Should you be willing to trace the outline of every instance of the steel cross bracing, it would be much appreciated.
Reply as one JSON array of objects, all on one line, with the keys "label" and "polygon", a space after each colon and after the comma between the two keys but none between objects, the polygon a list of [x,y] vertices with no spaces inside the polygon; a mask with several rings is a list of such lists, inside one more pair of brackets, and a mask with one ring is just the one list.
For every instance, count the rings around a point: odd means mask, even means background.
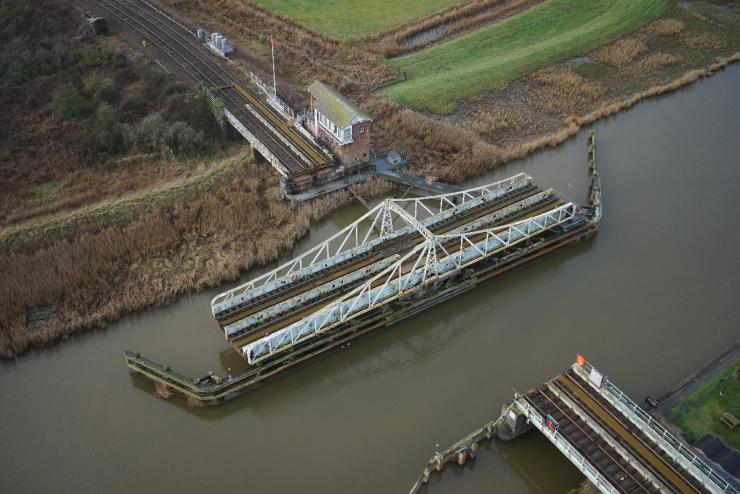
[{"label": "steel cross bracing", "polygon": [[[252,365],[306,340],[421,288],[431,281],[445,279],[452,276],[468,266],[517,244],[521,243],[570,220],[580,213],[578,206],[570,202],[539,215],[498,227],[474,231],[435,235],[429,232],[429,237],[387,268],[343,296],[307,317],[287,327],[244,346],[240,349]],[[460,246],[456,251],[450,252],[455,245]],[[405,214],[400,214],[400,218],[406,218]],[[398,212],[394,207],[391,211]]]},{"label": "steel cross bracing", "polygon": [[[291,279],[324,269],[329,265],[329,261],[336,263],[367,251],[382,242],[420,228],[455,215],[473,207],[498,198],[515,189],[527,186],[533,181],[531,176],[521,173],[504,180],[453,193],[414,198],[387,200],[373,208],[358,219],[325,241],[273,270],[243,284],[218,295],[211,300],[213,314],[243,302],[247,298],[257,297],[277,285],[290,283]],[[393,221],[398,219],[405,227],[394,230]],[[403,210],[403,217],[398,211]],[[414,220],[413,224],[409,223],[410,219]]]},{"label": "steel cross bracing", "polygon": [[601,492],[605,494],[618,494],[619,492],[589,461],[574,448],[566,438],[559,433],[557,429],[552,429],[547,426],[546,418],[541,415],[522,397],[515,392],[514,405],[527,417],[527,421],[535,427],[563,453],[589,480]]}]

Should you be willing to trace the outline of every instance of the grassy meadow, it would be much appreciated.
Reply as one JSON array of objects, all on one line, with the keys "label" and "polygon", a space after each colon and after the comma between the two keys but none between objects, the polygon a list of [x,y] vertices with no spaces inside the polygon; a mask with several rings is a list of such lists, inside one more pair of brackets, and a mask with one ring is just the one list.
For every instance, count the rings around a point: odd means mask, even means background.
[{"label": "grassy meadow", "polygon": [[411,108],[437,113],[453,112],[460,102],[506,84],[526,74],[557,61],[590,51],[638,27],[662,13],[669,0],[552,0],[535,8],[453,40],[416,53],[388,61],[390,66],[406,73],[408,80],[383,88],[383,94]]},{"label": "grassy meadow", "polygon": [[740,366],[740,359],[732,365],[669,411],[666,416],[671,421],[683,430],[691,441],[695,441],[707,433],[711,433],[719,437],[728,446],[740,450],[740,430],[731,431],[728,427],[720,422],[720,415],[727,411],[733,413],[736,417],[740,417],[740,382],[732,376],[733,371]]},{"label": "grassy meadow", "polygon": [[358,2],[351,5],[347,2],[338,0],[255,0],[256,3],[268,10],[293,19],[321,33],[335,38],[342,39],[374,33],[431,13],[443,8],[464,2],[461,0],[377,0]]}]

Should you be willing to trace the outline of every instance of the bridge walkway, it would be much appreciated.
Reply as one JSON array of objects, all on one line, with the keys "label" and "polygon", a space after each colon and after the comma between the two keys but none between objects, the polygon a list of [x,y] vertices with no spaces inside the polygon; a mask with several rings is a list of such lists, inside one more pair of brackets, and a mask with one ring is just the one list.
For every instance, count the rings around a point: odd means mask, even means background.
[{"label": "bridge walkway", "polygon": [[[588,471],[580,467],[587,462],[595,480],[605,483],[597,486],[604,492],[634,493],[639,492],[669,492],[682,493],[737,492],[735,488],[630,400],[603,375],[584,361],[515,399],[515,404],[521,412],[527,416],[528,421],[542,432],[588,475]],[[564,440],[568,446],[564,449],[558,442]]]}]

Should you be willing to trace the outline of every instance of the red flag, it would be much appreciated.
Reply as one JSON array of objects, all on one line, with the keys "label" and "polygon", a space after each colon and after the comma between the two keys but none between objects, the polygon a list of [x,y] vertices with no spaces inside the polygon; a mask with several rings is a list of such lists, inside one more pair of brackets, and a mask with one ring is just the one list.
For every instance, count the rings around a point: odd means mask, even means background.
[{"label": "red flag", "polygon": [[273,36],[271,34],[271,46],[272,50],[274,50],[276,46]]}]

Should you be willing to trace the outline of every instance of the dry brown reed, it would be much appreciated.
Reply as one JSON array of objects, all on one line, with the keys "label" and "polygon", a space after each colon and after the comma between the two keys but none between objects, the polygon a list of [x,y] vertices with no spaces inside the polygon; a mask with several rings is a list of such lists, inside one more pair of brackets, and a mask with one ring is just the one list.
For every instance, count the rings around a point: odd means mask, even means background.
[{"label": "dry brown reed", "polygon": [[533,78],[537,85],[527,96],[528,103],[546,113],[562,116],[572,114],[585,104],[594,102],[605,93],[605,89],[597,82],[590,80],[571,71],[548,68],[534,73]]},{"label": "dry brown reed", "polygon": [[[10,358],[32,347],[43,346],[74,332],[103,325],[126,313],[170,301],[179,294],[217,285],[223,281],[236,279],[244,270],[273,261],[292,247],[295,241],[305,235],[312,223],[324,218],[337,208],[354,200],[347,191],[305,204],[280,203],[266,198],[266,191],[277,185],[277,178],[264,166],[249,171],[242,168],[230,182],[199,196],[160,207],[125,224],[111,226],[70,239],[54,241],[38,249],[0,254],[0,305],[0,356]],[[26,308],[38,305],[49,305],[53,312],[52,321],[30,329],[25,324]],[[367,197],[386,187],[378,180],[358,189]]]},{"label": "dry brown reed", "polygon": [[682,21],[675,19],[659,19],[647,25],[644,29],[645,32],[659,36],[673,36],[679,34],[685,27]]},{"label": "dry brown reed", "polygon": [[291,19],[268,11],[254,4],[240,0],[162,0],[174,7],[202,18],[208,18],[218,25],[219,30],[244,46],[258,46],[269,47],[271,34],[276,37],[281,58],[280,69],[289,67],[291,78],[304,87],[317,78],[336,87],[348,95],[365,92],[371,88],[393,80],[397,75],[385,66],[373,55],[364,50],[313,31]]},{"label": "dry brown reed", "polygon": [[467,123],[467,127],[474,131],[483,139],[490,142],[495,142],[501,133],[519,133],[527,126],[528,122],[521,112],[509,107],[496,106],[476,112]]},{"label": "dry brown reed", "polygon": [[682,59],[678,56],[673,54],[660,52],[652,54],[637,62],[636,69],[639,72],[644,72],[649,73],[665,67],[679,63]]},{"label": "dry brown reed", "polygon": [[684,30],[682,34],[681,39],[685,42],[687,46],[693,49],[707,50],[712,49],[718,49],[723,47],[723,43],[710,33],[706,32],[701,32],[693,30]]},{"label": "dry brown reed", "polygon": [[640,55],[647,51],[646,43],[641,40],[633,38],[622,38],[594,52],[594,57],[596,61],[608,65],[619,68],[627,65]]}]

